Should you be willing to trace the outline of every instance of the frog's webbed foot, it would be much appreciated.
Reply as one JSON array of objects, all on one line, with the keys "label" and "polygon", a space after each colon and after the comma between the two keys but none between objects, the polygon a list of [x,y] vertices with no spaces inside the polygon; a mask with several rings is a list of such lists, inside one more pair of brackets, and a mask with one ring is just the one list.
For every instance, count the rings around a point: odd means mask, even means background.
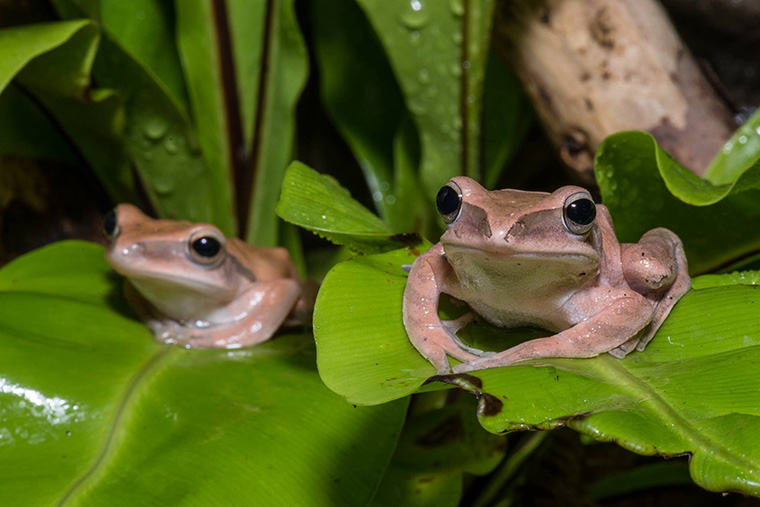
[{"label": "frog's webbed foot", "polygon": [[459,373],[502,366],[506,366],[526,360],[548,358],[590,358],[606,352],[632,348],[640,332],[649,324],[652,313],[651,305],[644,297],[636,295],[636,297],[622,297],[596,315],[568,329],[549,337],[536,339],[525,342],[491,356],[469,361],[454,367],[454,372]]}]

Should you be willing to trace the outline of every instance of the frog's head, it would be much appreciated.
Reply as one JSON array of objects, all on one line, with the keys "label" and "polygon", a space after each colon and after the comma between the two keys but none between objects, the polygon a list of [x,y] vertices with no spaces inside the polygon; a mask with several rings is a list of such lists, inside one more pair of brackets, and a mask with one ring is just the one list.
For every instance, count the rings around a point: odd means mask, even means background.
[{"label": "frog's head", "polygon": [[595,222],[596,208],[590,193],[578,186],[565,186],[552,193],[505,190],[488,191],[469,177],[455,177],[439,191],[436,201],[438,211],[448,225],[448,229],[441,238],[447,257],[455,265],[458,258],[475,256],[498,261],[509,257],[511,262],[518,257],[540,262],[560,262],[575,265],[598,265],[601,242],[598,238],[598,229]]},{"label": "frog's head", "polygon": [[198,224],[182,221],[152,219],[130,204],[120,204],[104,218],[104,231],[109,242],[106,252],[106,260],[116,272],[128,278],[134,287],[155,306],[173,315],[190,313],[198,306],[218,304],[231,300],[237,295],[246,279],[252,279],[253,275],[238,262],[227,250],[227,240],[220,230],[209,224]]}]

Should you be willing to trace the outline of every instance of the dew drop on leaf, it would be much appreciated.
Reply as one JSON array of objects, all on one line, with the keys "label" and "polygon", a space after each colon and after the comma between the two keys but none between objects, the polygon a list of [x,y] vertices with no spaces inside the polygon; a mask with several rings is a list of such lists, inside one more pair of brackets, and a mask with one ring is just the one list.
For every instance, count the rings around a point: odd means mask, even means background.
[{"label": "dew drop on leaf", "polygon": [[143,132],[146,137],[153,140],[158,140],[162,138],[166,132],[168,128],[168,124],[163,118],[159,117],[154,117],[146,120],[144,127]]}]

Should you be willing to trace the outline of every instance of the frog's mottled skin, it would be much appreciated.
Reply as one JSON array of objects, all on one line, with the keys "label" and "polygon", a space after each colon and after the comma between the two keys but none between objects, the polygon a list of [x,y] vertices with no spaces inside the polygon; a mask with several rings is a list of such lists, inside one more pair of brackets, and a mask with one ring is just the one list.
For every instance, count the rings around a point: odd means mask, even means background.
[{"label": "frog's mottled skin", "polygon": [[[287,251],[281,248],[256,247],[235,238],[227,238],[212,225],[169,220],[153,220],[132,205],[122,204],[115,209],[117,229],[106,250],[106,259],[113,269],[128,279],[126,291],[130,303],[153,331],[159,341],[201,348],[236,348],[267,341],[282,324],[306,324],[310,322],[316,286],[301,282]],[[204,236],[215,237],[224,248],[215,264],[207,265],[196,262],[190,252],[191,239]]]},{"label": "frog's mottled skin", "polygon": [[[596,205],[596,219],[585,234],[572,233],[563,219],[563,210],[568,197],[583,193],[584,198],[592,199],[584,189],[572,186],[563,187],[551,194],[510,190],[487,191],[471,178],[457,177],[451,180],[461,192],[461,211],[437,244],[418,258],[411,269],[403,300],[403,320],[412,344],[442,374],[451,372],[447,355],[462,361],[453,371],[460,372],[503,366],[531,359],[554,357],[577,358],[592,357],[606,352],[621,358],[634,349],[643,350],[679,298],[691,287],[686,260],[680,239],[669,230],[661,228],[648,231],[637,244],[618,244],[608,210],[603,205]],[[528,325],[542,327],[557,334],[529,341],[498,353],[483,352],[464,345],[454,333],[473,317],[446,322],[440,320],[437,310],[441,292],[467,303],[475,313],[497,326],[510,327]]]}]

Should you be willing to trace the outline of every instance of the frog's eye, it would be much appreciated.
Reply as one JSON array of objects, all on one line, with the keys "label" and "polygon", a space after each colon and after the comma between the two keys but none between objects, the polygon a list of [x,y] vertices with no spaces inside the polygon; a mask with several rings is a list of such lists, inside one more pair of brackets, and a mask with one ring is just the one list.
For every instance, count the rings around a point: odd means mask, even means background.
[{"label": "frog's eye", "polygon": [[437,210],[447,224],[456,220],[460,214],[462,201],[462,195],[461,190],[457,184],[453,182],[450,182],[441,188],[437,194],[436,201]]},{"label": "frog's eye", "polygon": [[103,223],[103,230],[104,234],[109,241],[113,240],[119,233],[120,229],[117,220],[116,209],[114,208],[107,213],[104,218]]},{"label": "frog's eye", "polygon": [[590,231],[593,225],[596,214],[596,207],[590,195],[585,192],[578,192],[568,197],[565,202],[563,212],[563,221],[566,228],[573,234],[582,235]]},{"label": "frog's eye", "polygon": [[217,265],[225,255],[225,239],[218,234],[211,231],[206,230],[194,233],[190,238],[188,242],[188,251],[191,259],[197,263],[206,266]]}]

